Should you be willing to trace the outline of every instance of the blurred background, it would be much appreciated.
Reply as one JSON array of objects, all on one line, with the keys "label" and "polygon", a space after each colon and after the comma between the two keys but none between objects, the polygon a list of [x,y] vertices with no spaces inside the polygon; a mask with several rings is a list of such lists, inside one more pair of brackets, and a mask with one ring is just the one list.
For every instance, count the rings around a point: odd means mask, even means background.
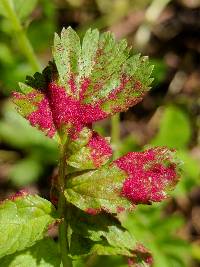
[{"label": "blurred background", "polygon": [[[52,175],[55,171],[58,151],[55,143],[33,128],[29,126],[27,122],[17,114],[9,98],[12,92],[18,90],[18,81],[24,81],[26,76],[42,69],[51,58],[51,49],[55,30],[58,34],[63,27],[72,26],[82,36],[88,27],[114,31],[116,38],[126,38],[133,50],[149,56],[154,68],[153,76],[155,77],[151,91],[141,103],[132,108],[128,112],[120,114],[120,124],[116,116],[112,121],[107,120],[97,124],[95,128],[104,135],[113,137],[113,147],[118,157],[129,151],[139,151],[150,145],[164,145],[178,149],[179,158],[184,162],[182,178],[171,198],[163,203],[150,206],[139,205],[137,210],[124,219],[124,226],[153,252],[154,258],[154,267],[200,267],[200,0],[66,0],[0,0],[0,201],[21,188],[27,188],[32,192],[37,192],[48,199]],[[126,266],[126,261],[119,257],[94,257],[85,262],[77,262],[76,267],[84,266],[91,267],[119,267]]]}]

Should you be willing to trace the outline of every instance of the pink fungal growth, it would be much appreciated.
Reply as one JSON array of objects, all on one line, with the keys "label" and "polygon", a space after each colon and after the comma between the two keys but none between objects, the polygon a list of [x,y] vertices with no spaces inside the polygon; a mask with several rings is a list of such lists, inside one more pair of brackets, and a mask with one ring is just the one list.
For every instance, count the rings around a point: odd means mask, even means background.
[{"label": "pink fungal growth", "polygon": [[[58,85],[54,82],[50,82],[45,89],[36,91],[34,88],[33,91],[25,95],[18,93],[13,93],[14,100],[19,107],[23,116],[30,121],[31,126],[36,126],[50,137],[53,137],[57,130],[61,129],[63,125],[72,138],[86,126],[90,125],[96,121],[101,120],[107,117],[111,114],[125,110],[127,106],[133,105],[140,101],[142,92],[141,92],[140,97],[135,96],[128,97],[131,95],[131,91],[137,91],[141,85],[133,80],[127,75],[122,75],[120,85],[116,88],[106,97],[88,104],[84,102],[87,95],[88,87],[91,86],[100,90],[98,82],[95,84],[91,85],[91,80],[88,78],[84,78],[80,83],[80,90],[78,93],[78,85],[76,84],[75,75],[71,74],[67,84],[73,95],[68,94],[66,89]],[[114,103],[128,84],[128,86],[130,91],[125,102]],[[108,102],[108,108],[110,105],[110,111],[104,111],[105,106],[103,105]],[[26,105],[28,105],[28,109]]]},{"label": "pink fungal growth", "polygon": [[56,130],[55,129],[53,121],[52,116],[51,110],[50,110],[47,98],[43,98],[41,101],[41,102],[38,103],[37,110],[31,113],[27,116],[27,118],[32,126],[39,126],[40,129],[47,132],[47,134],[50,138],[54,136]]},{"label": "pink fungal growth", "polygon": [[[81,131],[83,127],[90,125],[94,122],[105,118],[109,115],[103,111],[100,107],[100,103],[96,103],[95,105],[82,103],[82,99],[79,100],[67,94],[66,90],[53,82],[51,82],[45,90],[41,91],[37,91],[33,89],[34,91],[25,95],[18,93],[13,93],[14,101],[18,106],[21,112],[29,121],[32,126],[37,126],[41,130],[45,132],[49,137],[53,137],[56,131],[60,129],[63,125],[68,127],[66,127],[71,135],[71,137]],[[84,93],[87,88],[89,84],[89,80],[84,80],[82,84],[80,94]],[[72,75],[68,83],[72,90],[76,90],[75,80]],[[26,105],[31,105],[32,110],[26,108]]]},{"label": "pink fungal growth", "polygon": [[48,89],[47,96],[52,113],[54,123],[56,128],[60,128],[63,124],[70,123],[76,132],[81,130],[84,126],[92,123],[103,118],[107,117],[106,113],[102,111],[98,105],[94,106],[90,104],[83,104],[78,100],[67,95],[67,94],[64,88],[60,87],[54,83],[50,83]]},{"label": "pink fungal growth", "polygon": [[[13,93],[14,101],[17,105],[19,100],[19,102],[23,100],[24,104],[21,104],[19,109],[23,112],[24,112],[24,117],[29,121],[32,126],[37,126],[49,136],[50,138],[54,136],[56,129],[55,129],[51,111],[47,97],[39,92],[38,92],[34,90],[34,91],[27,94],[28,95],[24,95],[22,94],[17,92]],[[34,108],[34,111],[30,112],[31,111],[26,109],[26,103],[28,103],[28,105],[32,105],[32,108]]]},{"label": "pink fungal growth", "polygon": [[112,156],[112,150],[110,145],[105,138],[102,137],[95,132],[94,132],[88,144],[88,147],[91,148],[91,154],[95,167],[97,168],[99,167]]},{"label": "pink fungal growth", "polygon": [[178,180],[177,168],[175,163],[172,160],[171,151],[166,148],[153,148],[155,149],[150,149],[143,152],[131,152],[115,161],[115,163],[119,168],[127,173],[128,178],[124,181],[122,191],[122,195],[127,198],[131,200],[134,204],[141,203],[158,202],[166,198],[166,190],[171,188],[175,185]]}]

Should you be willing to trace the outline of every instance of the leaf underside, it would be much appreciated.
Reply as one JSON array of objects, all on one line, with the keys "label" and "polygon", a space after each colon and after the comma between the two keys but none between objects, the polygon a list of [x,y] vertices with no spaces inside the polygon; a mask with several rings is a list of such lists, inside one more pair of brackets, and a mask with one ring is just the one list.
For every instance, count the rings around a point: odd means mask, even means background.
[{"label": "leaf underside", "polygon": [[139,244],[135,238],[126,231],[126,229],[122,227],[118,221],[114,218],[105,213],[98,215],[89,215],[74,207],[72,207],[71,211],[72,215],[71,215],[69,224],[72,230],[72,234],[70,240],[69,239],[71,257],[75,259],[81,256],[87,256],[91,254],[104,255],[122,255],[128,258],[133,258],[135,261],[140,263],[144,260],[150,256],[149,252],[144,249],[143,253],[140,253],[139,248]]}]

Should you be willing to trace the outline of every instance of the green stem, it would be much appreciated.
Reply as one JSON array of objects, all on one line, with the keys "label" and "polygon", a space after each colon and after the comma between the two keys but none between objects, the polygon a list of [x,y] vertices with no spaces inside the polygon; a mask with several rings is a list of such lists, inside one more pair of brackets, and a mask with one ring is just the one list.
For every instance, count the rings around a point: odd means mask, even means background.
[{"label": "green stem", "polygon": [[65,144],[61,144],[60,149],[60,157],[58,178],[60,189],[60,193],[58,205],[58,211],[59,215],[62,220],[62,221],[59,226],[59,242],[60,246],[61,256],[63,267],[72,267],[72,262],[70,258],[68,256],[69,248],[67,234],[68,227],[67,226],[68,209],[66,200],[64,194],[65,185],[65,181],[66,177],[65,176],[66,163],[66,159],[67,141]]},{"label": "green stem", "polygon": [[113,159],[115,159],[119,157],[119,152],[120,136],[120,115],[119,113],[117,114],[113,116],[112,115],[111,122],[111,139],[113,146],[114,153],[113,154]]},{"label": "green stem", "polygon": [[12,25],[13,29],[16,34],[17,38],[19,42],[22,53],[24,54],[30,63],[31,67],[32,67],[33,71],[40,71],[41,68],[39,63],[36,57],[31,44],[27,37],[23,27],[22,26],[20,21],[12,5],[11,1],[7,0],[1,0],[4,8],[6,12],[7,16],[7,17],[10,21]]}]

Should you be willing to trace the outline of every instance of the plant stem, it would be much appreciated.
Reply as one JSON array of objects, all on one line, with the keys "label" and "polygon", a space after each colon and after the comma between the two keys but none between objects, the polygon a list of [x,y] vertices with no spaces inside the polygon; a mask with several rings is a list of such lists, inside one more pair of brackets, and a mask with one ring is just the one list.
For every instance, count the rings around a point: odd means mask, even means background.
[{"label": "plant stem", "polygon": [[68,212],[67,209],[67,205],[66,200],[64,195],[65,183],[65,176],[66,162],[66,158],[67,140],[66,143],[60,145],[60,155],[58,179],[60,188],[60,193],[58,205],[58,211],[59,215],[62,220],[62,221],[59,226],[59,242],[60,246],[61,256],[63,267],[72,267],[72,262],[70,258],[68,256],[68,252],[69,248],[67,238],[67,216],[66,216]]},{"label": "plant stem", "polygon": [[30,63],[31,67],[32,67],[33,71],[40,71],[41,68],[39,63],[36,57],[31,44],[27,37],[23,27],[22,26],[20,21],[15,11],[11,1],[7,0],[1,0],[4,8],[6,12],[7,17],[10,21],[12,25],[13,29],[16,34],[22,52],[26,57]]},{"label": "plant stem", "polygon": [[112,115],[111,122],[111,139],[113,146],[114,153],[113,154],[113,159],[115,159],[119,157],[119,152],[120,136],[120,115],[119,113],[117,114],[113,116]]}]

